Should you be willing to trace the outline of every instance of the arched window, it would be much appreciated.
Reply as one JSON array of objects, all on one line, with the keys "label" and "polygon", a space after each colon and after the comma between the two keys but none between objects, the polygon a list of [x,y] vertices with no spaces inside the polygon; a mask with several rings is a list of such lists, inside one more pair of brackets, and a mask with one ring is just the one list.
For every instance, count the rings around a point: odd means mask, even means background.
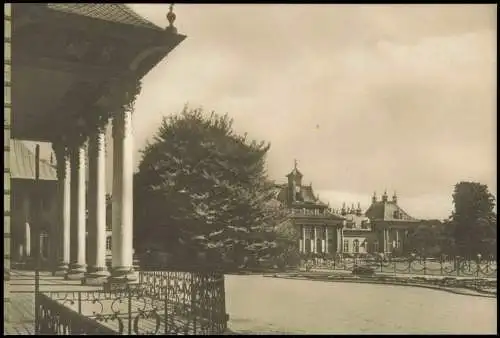
[{"label": "arched window", "polygon": [[360,240],[356,239],[353,241],[354,251],[355,253],[359,253],[359,241]]}]

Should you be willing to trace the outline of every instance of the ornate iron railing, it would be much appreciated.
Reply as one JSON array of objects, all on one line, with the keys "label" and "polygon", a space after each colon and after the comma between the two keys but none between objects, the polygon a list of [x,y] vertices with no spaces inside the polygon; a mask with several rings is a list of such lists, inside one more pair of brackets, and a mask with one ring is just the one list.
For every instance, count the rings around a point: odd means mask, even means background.
[{"label": "ornate iron railing", "polygon": [[459,257],[448,258],[442,257],[437,259],[417,257],[395,258],[380,256],[369,256],[365,255],[350,258],[340,257],[333,259],[311,259],[303,262],[303,266],[309,269],[317,268],[331,270],[343,270],[352,271],[355,267],[362,266],[367,266],[372,268],[375,272],[391,274],[432,275],[465,277],[478,278],[497,278],[497,261],[490,259],[483,259],[479,255],[475,260]]},{"label": "ornate iron railing", "polygon": [[67,335],[90,334],[116,335],[118,332],[92,319],[86,317],[80,313],[72,309],[67,307],[62,303],[57,300],[51,298],[51,296],[43,293],[37,293],[35,303],[37,307],[35,310],[38,314],[36,325],[36,332],[43,335],[46,334]]},{"label": "ornate iron railing", "polygon": [[[37,295],[41,301],[37,303],[37,310],[42,314],[39,318],[40,333],[63,334],[70,332],[83,332],[87,334],[107,334],[111,331],[115,334],[171,334],[184,335],[223,334],[227,329],[228,317],[225,310],[225,300],[224,277],[222,273],[153,271],[139,273],[139,283],[134,285],[118,286],[95,291],[59,292],[51,292]],[[63,328],[59,328],[59,323],[64,323]]]}]

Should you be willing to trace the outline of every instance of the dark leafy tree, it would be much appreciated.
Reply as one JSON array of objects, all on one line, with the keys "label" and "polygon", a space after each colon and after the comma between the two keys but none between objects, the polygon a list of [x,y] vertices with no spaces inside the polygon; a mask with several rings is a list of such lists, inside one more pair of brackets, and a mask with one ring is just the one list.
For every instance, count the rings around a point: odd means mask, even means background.
[{"label": "dark leafy tree", "polygon": [[454,211],[452,215],[452,220],[454,228],[454,238],[457,246],[458,254],[464,256],[474,256],[480,254],[489,256],[496,252],[496,215],[493,211],[495,204],[495,198],[489,191],[487,186],[476,182],[460,182],[455,187],[453,195]]},{"label": "dark leafy tree", "polygon": [[448,249],[449,245],[449,237],[446,232],[447,230],[446,225],[438,220],[426,220],[409,233],[407,245],[409,250],[422,256],[435,257],[445,253]]},{"label": "dark leafy tree", "polygon": [[243,264],[248,255],[264,255],[276,245],[272,235],[275,216],[265,205],[273,196],[273,185],[266,179],[265,158],[270,146],[263,142],[249,141],[245,135],[241,136],[233,131],[231,119],[226,115],[206,114],[200,109],[189,109],[185,107],[181,113],[164,118],[153,141],[146,146],[142,153],[143,157],[134,180],[135,248],[144,251],[154,246],[172,254],[183,262],[195,262],[200,255],[213,262],[224,262],[238,266]]}]

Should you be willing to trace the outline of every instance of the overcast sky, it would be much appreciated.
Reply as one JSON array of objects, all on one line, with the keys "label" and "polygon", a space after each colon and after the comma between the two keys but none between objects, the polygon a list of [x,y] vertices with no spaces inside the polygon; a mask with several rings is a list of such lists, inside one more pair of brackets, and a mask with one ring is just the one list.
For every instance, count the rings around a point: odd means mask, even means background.
[{"label": "overcast sky", "polygon": [[[412,216],[426,218],[447,218],[451,211],[453,185],[462,180],[472,180],[487,184],[496,196],[496,7],[492,5],[213,5],[175,4],[177,29],[189,37],[143,79],[143,91],[137,101],[134,122],[137,151],[157,129],[162,116],[180,111],[185,104],[229,114],[234,120],[236,129],[256,139],[271,141],[268,163],[269,176],[282,182],[296,159],[307,183],[311,182],[321,198],[337,209],[344,201],[368,207],[374,190],[380,195],[387,188],[390,195],[397,189],[401,206]],[[168,5],[156,4],[129,5],[137,12],[158,25],[167,26]]]}]

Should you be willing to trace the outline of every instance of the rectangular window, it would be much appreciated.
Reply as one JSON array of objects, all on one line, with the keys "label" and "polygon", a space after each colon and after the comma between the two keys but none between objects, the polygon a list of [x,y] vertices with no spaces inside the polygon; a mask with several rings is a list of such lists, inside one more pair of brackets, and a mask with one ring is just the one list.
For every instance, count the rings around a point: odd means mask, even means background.
[{"label": "rectangular window", "polygon": [[10,86],[4,86],[4,102],[7,103],[11,103],[11,90]]},{"label": "rectangular window", "polygon": [[11,108],[9,107],[5,107],[5,104],[4,106],[4,125],[10,126],[11,120]]},{"label": "rectangular window", "polygon": [[107,251],[111,251],[112,240],[111,236],[108,236],[106,239],[106,249]]},{"label": "rectangular window", "polygon": [[10,82],[11,80],[11,70],[10,65],[5,65],[4,72],[4,83],[6,82]]},{"label": "rectangular window", "polygon": [[378,241],[375,241],[373,244],[373,250],[375,253],[379,252],[379,245]]},{"label": "rectangular window", "polygon": [[317,239],[316,244],[316,248],[317,248],[316,252],[318,253],[322,253],[324,252],[323,243],[321,239]]},{"label": "rectangular window", "polygon": [[344,247],[343,251],[345,252],[349,252],[349,242],[348,240],[344,240]]},{"label": "rectangular window", "polygon": [[357,239],[353,241],[354,251],[355,253],[359,253],[359,240]]},{"label": "rectangular window", "polygon": [[336,228],[328,228],[328,240],[332,240],[334,239],[334,235],[336,231]]},{"label": "rectangular window", "polygon": [[[4,151],[4,168],[10,168],[10,152],[8,151]],[[8,130],[4,132],[6,133],[4,134],[8,134]],[[3,144],[8,144],[8,142],[7,142]]]},{"label": "rectangular window", "polygon": [[310,253],[311,251],[311,242],[308,238],[306,241],[305,239],[305,253]]},{"label": "rectangular window", "polygon": [[311,227],[305,227],[305,238],[307,239],[311,239],[313,234],[312,235],[312,231]]},{"label": "rectangular window", "polygon": [[328,239],[328,246],[329,252],[336,252],[336,249],[333,239]]}]

